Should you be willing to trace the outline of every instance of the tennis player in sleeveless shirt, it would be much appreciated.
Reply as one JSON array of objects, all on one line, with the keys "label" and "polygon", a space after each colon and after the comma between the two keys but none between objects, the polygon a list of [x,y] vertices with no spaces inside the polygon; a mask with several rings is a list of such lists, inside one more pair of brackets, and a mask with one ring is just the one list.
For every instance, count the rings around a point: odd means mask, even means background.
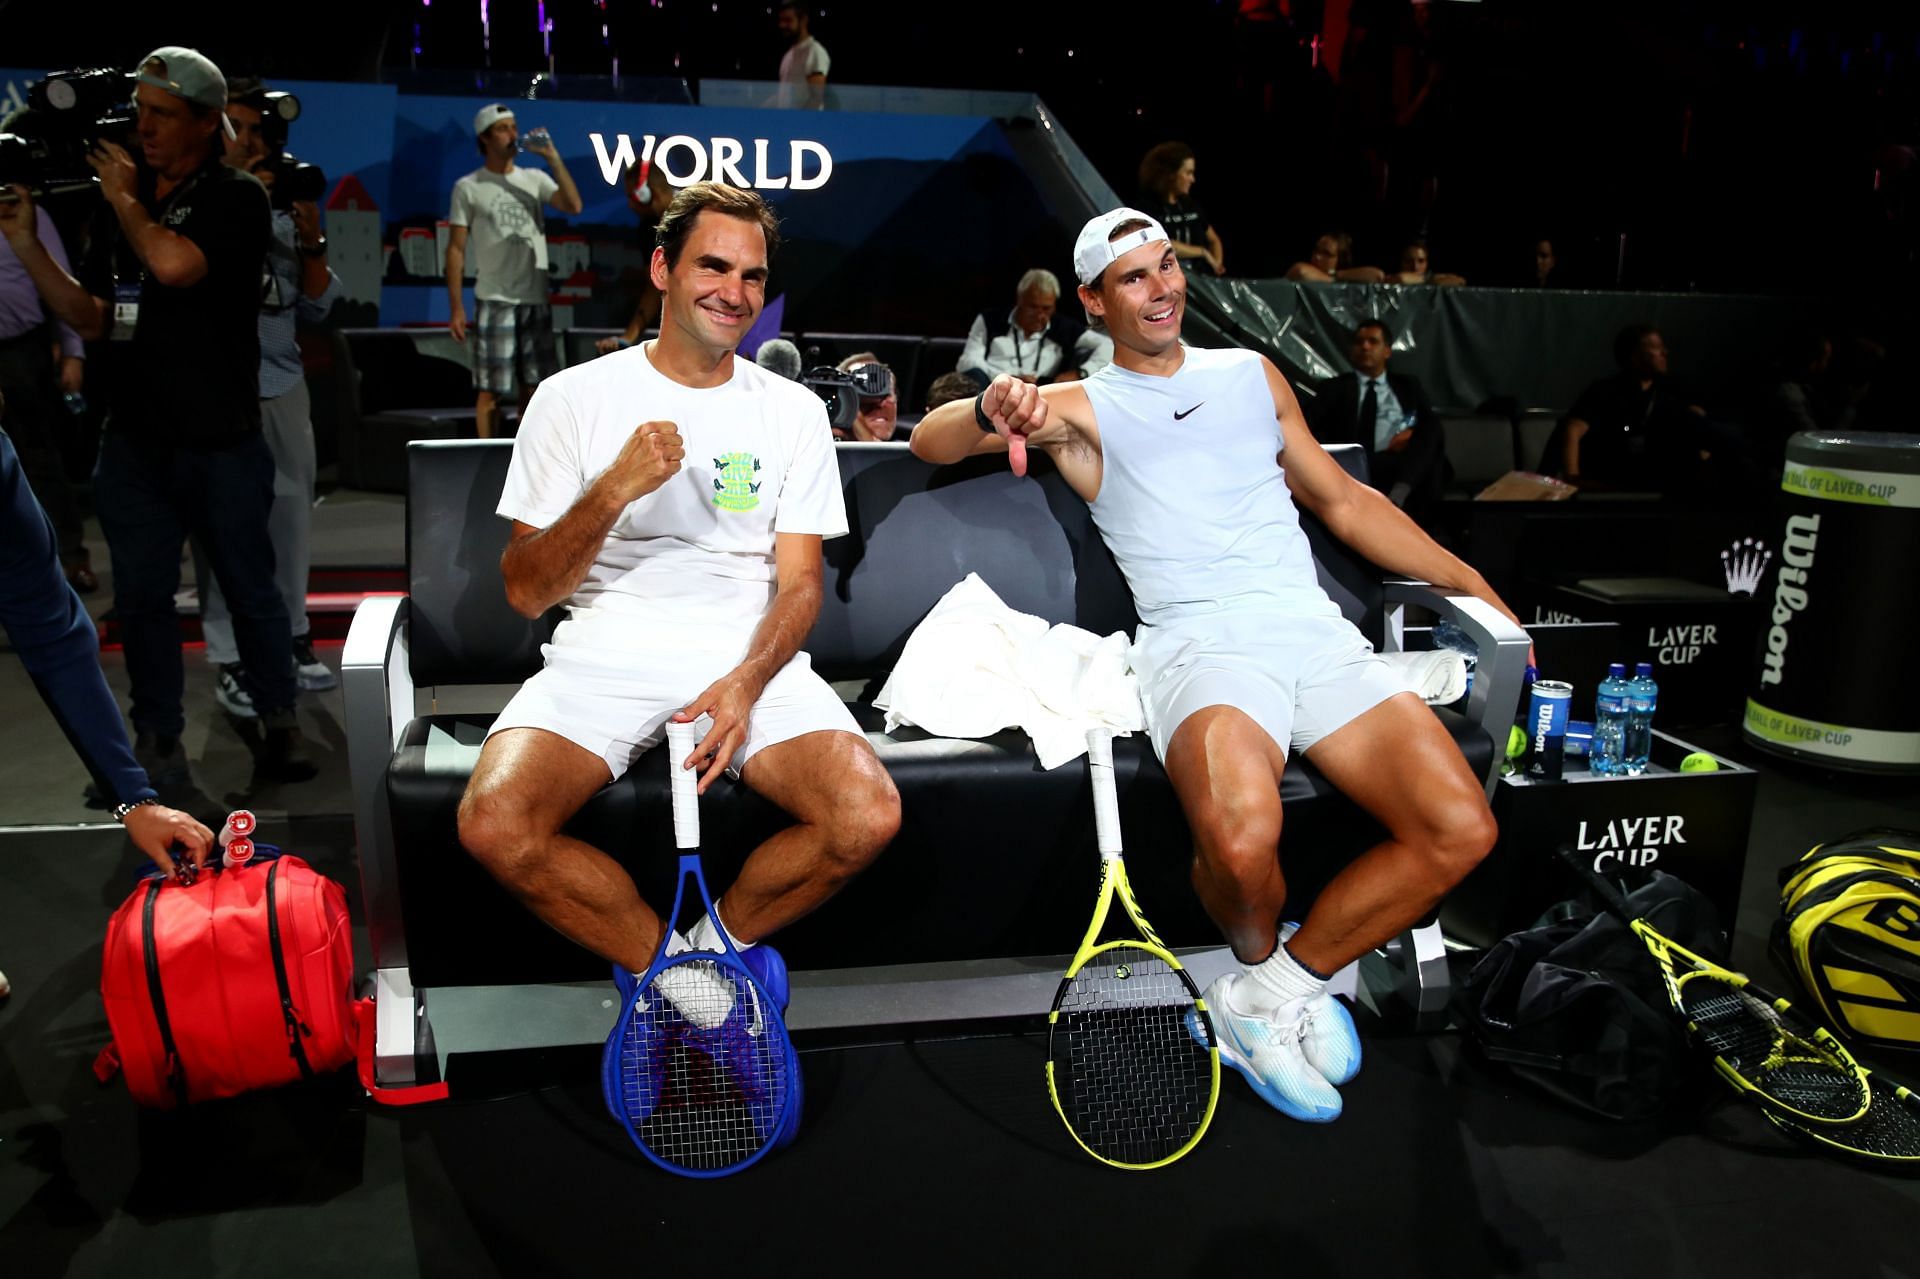
[{"label": "tennis player in sleeveless shirt", "polygon": [[[1186,281],[1164,229],[1147,215],[1123,207],[1090,220],[1074,248],[1081,304],[1115,341],[1114,362],[1085,381],[1040,388],[1003,375],[978,397],[934,410],[913,431],[913,451],[937,463],[1010,447],[1019,471],[1027,446],[1046,452],[1089,510],[1130,585],[1141,622],[1133,650],[1150,738],[1178,793],[1194,839],[1193,884],[1241,964],[1208,989],[1224,1055],[1276,1109],[1302,1121],[1327,1122],[1341,1113],[1340,1086],[1360,1068],[1360,1047],[1350,1013],[1327,992],[1328,975],[1413,926],[1486,855],[1497,833],[1482,787],[1441,723],[1390,671],[1319,586],[1297,509],[1314,512],[1334,535],[1381,568],[1480,598],[1513,616],[1474,570],[1435,544],[1382,495],[1351,478],[1313,439],[1287,381],[1254,350],[1198,350],[1180,344]],[[1345,868],[1319,896],[1298,932],[1279,928],[1286,893],[1280,857],[1280,776],[1295,750],[1383,825],[1389,836]]]}]

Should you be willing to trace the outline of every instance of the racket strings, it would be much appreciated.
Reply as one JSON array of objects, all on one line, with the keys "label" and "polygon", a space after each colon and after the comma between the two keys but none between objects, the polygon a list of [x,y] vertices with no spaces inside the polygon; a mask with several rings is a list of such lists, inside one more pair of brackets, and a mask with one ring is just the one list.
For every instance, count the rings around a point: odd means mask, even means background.
[{"label": "racket strings", "polygon": [[[1127,1165],[1153,1164],[1180,1152],[1206,1124],[1215,1080],[1209,1044],[1196,1040],[1188,1025],[1196,1000],[1185,977],[1154,953],[1133,947],[1104,951],[1070,977],[1060,1000],[1052,1047],[1062,1115],[1082,1142],[1099,1157]],[[1204,1038],[1212,1033],[1204,1018],[1196,1018]]]},{"label": "racket strings", "polygon": [[1857,1071],[1828,1048],[1790,1029],[1775,1009],[1734,986],[1696,976],[1683,987],[1682,1007],[1709,1050],[1765,1097],[1808,1117],[1840,1121],[1858,1115],[1867,1099]]},{"label": "racket strings", "polygon": [[657,1157],[674,1166],[696,1172],[718,1171],[747,1161],[775,1140],[787,1090],[784,1030],[745,973],[711,960],[687,960],[665,967],[637,994],[624,1026],[620,1049],[621,1101],[636,1139]]}]

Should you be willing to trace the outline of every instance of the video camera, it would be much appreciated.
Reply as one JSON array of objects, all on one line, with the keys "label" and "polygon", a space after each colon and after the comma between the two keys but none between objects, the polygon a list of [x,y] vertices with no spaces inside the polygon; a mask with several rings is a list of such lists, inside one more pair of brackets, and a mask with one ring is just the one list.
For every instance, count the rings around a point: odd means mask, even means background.
[{"label": "video camera", "polygon": [[818,366],[803,372],[800,381],[824,401],[831,429],[838,433],[850,431],[858,414],[860,399],[882,399],[894,392],[894,378],[890,369],[880,363],[866,363],[845,371],[828,366]]},{"label": "video camera", "polygon": [[129,145],[135,132],[136,114],[131,101],[135,79],[130,73],[106,68],[84,68],[52,73],[29,88],[27,95],[31,124],[27,134],[0,134],[0,183],[25,185],[36,198],[95,187],[98,179],[85,157],[103,140]]}]

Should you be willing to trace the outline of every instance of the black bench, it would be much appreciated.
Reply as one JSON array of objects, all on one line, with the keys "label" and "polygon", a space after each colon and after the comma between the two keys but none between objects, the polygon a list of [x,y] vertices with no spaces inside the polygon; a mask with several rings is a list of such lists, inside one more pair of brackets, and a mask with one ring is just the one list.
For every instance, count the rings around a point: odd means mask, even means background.
[{"label": "black bench", "polygon": [[[826,600],[807,647],[817,669],[846,696],[903,796],[903,827],[892,847],[839,897],[781,934],[781,947],[797,974],[793,1025],[919,1020],[1043,1009],[1057,970],[1050,958],[1071,951],[1097,883],[1085,761],[1044,772],[1018,730],[983,741],[942,740],[910,728],[886,737],[870,703],[915,625],[955,582],[976,571],[1014,608],[1104,634],[1136,625],[1130,596],[1082,501],[1044,464],[1022,481],[991,457],[940,469],[914,458],[903,444],[840,444],[837,449],[852,534],[826,543]],[[493,514],[510,457],[511,441],[418,442],[409,448],[409,596],[365,601],[343,654],[348,732],[364,885],[381,997],[381,1077],[404,1080],[430,1041],[424,992],[435,990],[435,1016],[461,999],[465,1046],[517,1046],[530,1018],[555,1017],[557,984],[576,983],[576,1020],[547,1033],[589,1039],[609,1023],[598,1002],[606,965],[543,926],[459,848],[454,816],[486,728],[513,686],[532,672],[558,613],[531,623],[508,609],[497,565],[509,526]],[[1526,635],[1477,600],[1445,599],[1419,584],[1390,583],[1307,519],[1323,582],[1346,613],[1382,648],[1398,647],[1399,605],[1426,601],[1481,638],[1481,670],[1465,712],[1437,711],[1478,774],[1491,784],[1498,763],[1488,723],[1503,737],[1518,698]],[[1190,841],[1171,787],[1142,734],[1115,742],[1116,772],[1134,882],[1168,945],[1220,946],[1189,885]],[[654,751],[583,809],[568,830],[620,859],[652,902],[669,901],[673,871],[665,751]],[[1284,774],[1290,906],[1302,911],[1325,882],[1381,832],[1302,759]],[[721,781],[703,802],[703,844],[715,884],[729,883],[745,853],[788,819],[743,787]],[[1430,1007],[1441,968],[1436,929],[1415,946]],[[1365,465],[1358,447],[1335,450],[1346,466]]]}]

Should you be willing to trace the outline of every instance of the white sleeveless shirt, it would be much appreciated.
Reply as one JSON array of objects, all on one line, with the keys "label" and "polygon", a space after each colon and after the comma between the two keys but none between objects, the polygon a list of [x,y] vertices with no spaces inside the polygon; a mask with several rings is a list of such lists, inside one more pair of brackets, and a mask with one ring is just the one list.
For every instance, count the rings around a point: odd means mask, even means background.
[{"label": "white sleeveless shirt", "polygon": [[1259,353],[1242,349],[1210,350],[1187,348],[1182,366],[1170,378],[1147,375],[1108,365],[1082,383],[1095,415],[1103,459],[1102,485],[1089,511],[1131,588],[1141,622],[1157,628],[1208,616],[1342,617],[1319,583],[1307,541],[1278,459],[1285,445]]}]

